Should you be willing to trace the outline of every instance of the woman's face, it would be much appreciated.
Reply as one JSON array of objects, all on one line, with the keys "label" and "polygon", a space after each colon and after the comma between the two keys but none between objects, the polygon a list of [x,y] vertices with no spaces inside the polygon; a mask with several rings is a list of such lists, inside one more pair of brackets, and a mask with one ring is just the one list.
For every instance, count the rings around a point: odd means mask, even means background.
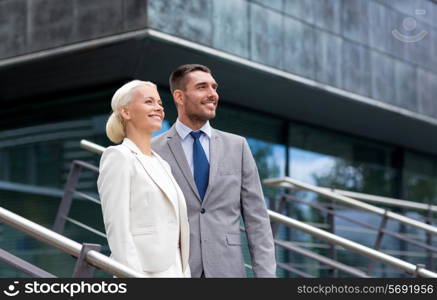
[{"label": "woman's face", "polygon": [[132,91],[132,98],[129,104],[122,109],[122,115],[126,122],[126,126],[130,125],[134,130],[138,130],[141,132],[145,132],[152,133],[161,129],[162,124],[165,114],[159,94],[156,88],[147,85],[143,85],[136,88]]}]

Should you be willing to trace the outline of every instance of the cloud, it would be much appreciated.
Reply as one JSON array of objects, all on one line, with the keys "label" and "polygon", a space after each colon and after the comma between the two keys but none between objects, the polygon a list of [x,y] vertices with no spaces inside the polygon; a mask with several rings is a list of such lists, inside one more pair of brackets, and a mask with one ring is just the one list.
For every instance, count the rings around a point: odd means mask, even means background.
[{"label": "cloud", "polygon": [[310,184],[316,184],[314,179],[314,175],[320,175],[325,174],[336,165],[336,159],[332,157],[318,153],[304,150],[300,149],[292,148],[290,158],[291,162],[290,175],[293,178],[304,182]]}]

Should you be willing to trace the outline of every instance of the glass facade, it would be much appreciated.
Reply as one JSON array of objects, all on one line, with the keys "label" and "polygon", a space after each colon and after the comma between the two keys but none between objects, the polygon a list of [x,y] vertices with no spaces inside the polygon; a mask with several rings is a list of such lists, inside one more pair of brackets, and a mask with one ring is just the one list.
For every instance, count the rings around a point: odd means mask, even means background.
[{"label": "glass facade", "polygon": [[[295,179],[317,186],[328,187],[384,196],[394,197],[396,170],[392,165],[392,154],[394,150],[386,146],[324,130],[296,124],[290,124],[289,139],[289,150],[290,160],[289,164],[290,176]],[[314,193],[300,191],[293,194],[306,202],[304,203],[292,203],[288,214],[295,218],[313,225],[327,228],[327,214],[318,209],[310,207],[306,203],[321,204],[329,208],[332,203]],[[363,257],[339,250],[335,250],[333,254],[329,254],[331,248],[327,245],[306,234],[298,232],[291,232],[291,239],[300,245],[314,250],[323,255],[330,256],[346,264],[359,267],[365,267],[369,261]],[[330,230],[338,235],[371,247],[377,232],[368,230],[339,217],[334,217],[332,221],[335,227]],[[369,224],[378,224],[380,218],[373,214],[361,212],[345,207],[336,208],[336,212],[350,218]],[[313,276],[329,276],[329,269],[321,269],[310,261],[309,266],[298,264],[301,268],[306,268]],[[290,260],[306,261],[298,256]]]},{"label": "glass facade", "polygon": [[[227,104],[223,100],[218,109],[217,118],[211,122],[213,127],[246,137],[257,164],[261,179],[288,176],[310,184],[409,200],[424,203],[437,204],[437,161],[435,157],[356,137],[279,118],[259,112]],[[82,160],[98,166],[99,156],[79,148],[79,141],[84,138],[107,147],[109,143],[104,132],[111,92],[80,96],[93,102],[89,109],[82,104],[81,116],[63,120],[55,119],[40,120],[39,124],[0,132],[0,205],[5,208],[47,227],[52,227],[72,160]],[[4,224],[0,224],[0,240],[2,248],[59,276],[71,276],[75,262],[70,257],[39,242]],[[337,204],[335,211],[345,217],[335,216],[332,221],[334,233],[373,248],[376,237],[376,231],[356,224],[352,220],[379,227],[382,218]],[[279,226],[276,238],[294,241],[296,245],[324,255],[336,257],[338,261],[367,270],[369,260],[341,249],[331,249],[329,245],[301,232]],[[290,191],[290,195],[299,198],[302,202],[289,201],[283,212],[294,218],[328,230],[327,214],[308,204],[318,204],[328,207],[333,203],[310,192]],[[414,263],[426,263],[427,253],[422,249],[386,235],[382,241],[381,248],[388,253]],[[302,256],[287,251],[277,246],[277,260],[317,277],[332,276],[332,270]],[[79,199],[74,201],[70,216],[94,228],[104,231],[100,208],[95,204]],[[99,243],[105,245],[102,252],[108,253],[105,240],[72,224],[67,223],[65,235],[79,242]],[[427,238],[423,232],[389,221],[386,229],[425,243]],[[78,189],[96,195],[96,173],[84,171],[80,178]],[[176,118],[176,110],[167,90],[162,90],[167,120],[162,131],[167,130]],[[267,206],[274,207],[284,190],[264,187]],[[378,263],[373,266],[375,276],[404,276]],[[0,277],[19,277],[24,275],[4,264],[0,264]],[[423,219],[423,213],[389,208],[417,219]],[[296,275],[278,268],[278,276],[291,277]],[[97,271],[96,276],[108,276]],[[244,251],[248,260],[247,246]],[[340,273],[336,276],[348,276]]]}]

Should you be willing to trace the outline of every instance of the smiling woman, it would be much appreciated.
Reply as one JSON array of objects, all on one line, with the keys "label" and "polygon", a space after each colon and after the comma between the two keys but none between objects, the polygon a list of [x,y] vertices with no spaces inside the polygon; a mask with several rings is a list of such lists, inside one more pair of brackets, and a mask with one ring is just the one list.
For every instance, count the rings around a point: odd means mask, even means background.
[{"label": "smiling woman", "polygon": [[140,132],[150,134],[160,129],[162,124],[162,121],[164,117],[164,113],[161,101],[156,87],[149,84],[144,84],[137,87],[132,90],[131,97],[129,104],[119,109],[119,113],[125,123],[126,135],[132,137]]},{"label": "smiling woman", "polygon": [[[160,129],[162,120],[164,116],[164,112],[162,106],[162,102],[160,98],[155,84],[147,81],[134,80],[127,83],[117,90],[112,98],[111,105],[113,112],[108,120],[106,127],[106,131],[109,139],[115,143],[121,142],[127,135],[128,127],[131,135],[136,135],[135,129],[139,126],[147,132],[153,132]],[[149,114],[158,118],[159,120],[153,124],[148,124],[148,118],[144,118],[144,116],[150,117]]]},{"label": "smiling woman", "polygon": [[124,85],[115,92],[111,104],[113,112],[109,118],[106,127],[107,134],[110,140],[117,143],[123,141],[121,145],[108,147],[104,152],[100,161],[99,176],[97,183],[101,201],[104,222],[111,254],[115,260],[143,273],[145,277],[190,277],[190,270],[188,265],[189,249],[189,229],[185,199],[171,172],[169,165],[151,149],[151,135],[161,129],[164,113],[162,103],[155,84],[149,82],[134,80]]}]

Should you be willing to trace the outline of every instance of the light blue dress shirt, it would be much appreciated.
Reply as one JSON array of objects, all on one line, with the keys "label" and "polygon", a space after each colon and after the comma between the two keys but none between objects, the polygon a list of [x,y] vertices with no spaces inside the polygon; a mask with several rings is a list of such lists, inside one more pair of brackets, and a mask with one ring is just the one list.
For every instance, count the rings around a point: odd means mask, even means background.
[{"label": "light blue dress shirt", "polygon": [[[181,139],[182,147],[192,174],[194,174],[193,161],[193,145],[194,139],[190,134],[193,130],[181,122],[177,119],[175,124],[175,128]],[[211,127],[208,120],[199,130],[205,133],[199,139],[203,149],[209,162],[209,147],[211,135]]]}]

